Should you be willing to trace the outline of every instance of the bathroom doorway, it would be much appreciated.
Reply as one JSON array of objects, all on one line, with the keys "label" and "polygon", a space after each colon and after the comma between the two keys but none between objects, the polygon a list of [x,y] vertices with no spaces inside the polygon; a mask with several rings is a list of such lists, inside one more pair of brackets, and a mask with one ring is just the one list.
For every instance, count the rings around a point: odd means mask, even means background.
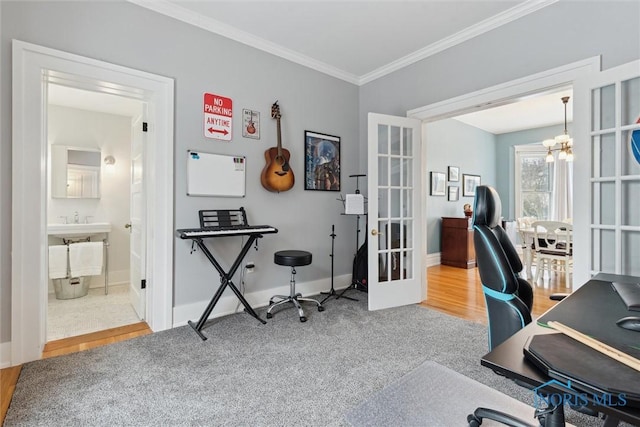
[{"label": "bathroom doorway", "polygon": [[[138,221],[136,233],[132,232],[131,198],[132,188],[142,188],[139,178],[132,179],[132,165],[143,164],[142,151],[138,147],[135,160],[131,157],[133,137],[140,146],[140,134],[132,126],[142,126],[144,103],[134,99],[55,84],[48,82],[47,125],[49,179],[47,201],[47,224],[87,225],[87,231],[94,224],[106,224],[110,230],[106,233],[80,234],[64,238],[57,235],[48,235],[48,245],[54,250],[68,251],[88,246],[87,241],[96,246],[104,245],[101,255],[92,261],[102,265],[102,273],[75,278],[67,258],[67,274],[62,278],[49,278],[47,291],[46,342],[127,325],[144,320],[144,310],[133,306],[131,299],[140,303],[141,297],[130,281],[132,268],[139,273],[139,259],[145,255],[136,253],[133,263],[130,248],[145,247],[140,244],[141,234],[137,231],[145,227]],[[74,153],[97,153],[99,162],[97,166],[77,165],[82,162],[71,158]],[[94,171],[98,179],[87,175]]]},{"label": "bathroom doorway", "polygon": [[12,169],[11,304],[11,364],[16,365],[41,358],[46,338],[47,284],[48,279],[47,226],[47,156],[48,152],[46,107],[47,99],[45,77],[55,83],[102,93],[115,94],[145,102],[148,108],[147,150],[144,157],[144,173],[146,192],[145,210],[163,213],[146,217],[146,226],[155,232],[145,235],[146,255],[144,265],[146,278],[153,278],[153,283],[147,285],[145,314],[147,323],[154,332],[171,328],[173,316],[173,211],[174,81],[170,78],[13,39],[12,44],[13,71],[12,77]]}]

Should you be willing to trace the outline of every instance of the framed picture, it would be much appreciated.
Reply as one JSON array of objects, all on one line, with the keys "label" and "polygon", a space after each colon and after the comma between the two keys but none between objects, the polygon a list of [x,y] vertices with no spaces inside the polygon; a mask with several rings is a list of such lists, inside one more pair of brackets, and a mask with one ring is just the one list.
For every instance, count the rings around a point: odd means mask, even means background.
[{"label": "framed picture", "polygon": [[463,190],[462,196],[467,197],[475,197],[475,191],[476,187],[480,185],[481,181],[481,177],[478,175],[462,174],[463,184]]},{"label": "framed picture", "polygon": [[457,186],[448,186],[448,201],[458,201],[459,199],[459,187]]},{"label": "framed picture", "polygon": [[309,131],[305,131],[305,190],[336,191],[340,191],[340,137]]},{"label": "framed picture", "polygon": [[445,188],[446,190],[446,176],[444,172],[430,172],[430,196],[446,196]]},{"label": "framed picture", "polygon": [[448,181],[453,182],[458,182],[459,180],[459,167],[452,166],[448,166]]},{"label": "framed picture", "polygon": [[256,139],[260,139],[260,112],[247,109],[242,109],[242,136],[248,138]]}]

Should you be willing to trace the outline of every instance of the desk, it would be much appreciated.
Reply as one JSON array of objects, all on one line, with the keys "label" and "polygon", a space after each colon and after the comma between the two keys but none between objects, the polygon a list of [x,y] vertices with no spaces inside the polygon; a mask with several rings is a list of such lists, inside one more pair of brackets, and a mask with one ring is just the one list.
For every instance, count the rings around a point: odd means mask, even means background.
[{"label": "desk", "polygon": [[[541,326],[533,322],[495,348],[481,359],[481,364],[504,376],[524,383],[533,388],[538,387],[551,379],[534,366],[523,354],[523,348],[530,337],[537,334],[558,333],[555,331]],[[559,303],[542,316],[541,320],[548,319],[552,316],[556,317],[571,316],[576,320],[580,316],[584,316],[586,324],[590,323],[588,319],[599,319],[602,315],[609,318],[613,316],[617,318],[629,315],[624,306],[621,313],[603,313],[599,312],[605,304],[594,302],[589,311],[585,310],[577,311],[572,308],[576,300],[587,292],[589,286],[602,286],[603,283],[597,281],[624,281],[631,282],[640,281],[639,277],[613,275],[609,274],[598,274],[594,279],[586,284],[571,295]],[[631,407],[600,406],[598,410],[616,419],[640,425],[640,409]],[[610,298],[620,298],[613,293],[613,289],[609,285],[603,284],[611,291]],[[610,328],[617,333],[619,328],[613,323]],[[564,390],[554,390],[560,393]]]}]

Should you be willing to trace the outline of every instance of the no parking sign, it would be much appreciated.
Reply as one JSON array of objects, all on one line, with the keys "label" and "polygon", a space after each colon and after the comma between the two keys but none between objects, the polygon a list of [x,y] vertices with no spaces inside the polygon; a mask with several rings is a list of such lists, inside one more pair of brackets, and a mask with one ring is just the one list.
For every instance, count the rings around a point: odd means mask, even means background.
[{"label": "no parking sign", "polygon": [[209,93],[204,93],[204,133],[205,137],[227,141],[231,141],[232,137],[232,119],[233,115],[232,106],[232,99]]}]

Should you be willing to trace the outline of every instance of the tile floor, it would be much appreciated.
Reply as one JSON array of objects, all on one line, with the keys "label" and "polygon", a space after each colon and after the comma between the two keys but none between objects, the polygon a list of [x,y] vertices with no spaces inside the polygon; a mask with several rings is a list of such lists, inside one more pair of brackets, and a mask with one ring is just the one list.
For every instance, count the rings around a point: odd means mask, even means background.
[{"label": "tile floor", "polygon": [[63,300],[56,299],[54,294],[49,294],[47,321],[47,341],[56,340],[139,322],[140,321],[129,301],[128,284],[109,286],[109,293],[105,296],[103,287],[89,289],[88,295],[80,298]]}]

